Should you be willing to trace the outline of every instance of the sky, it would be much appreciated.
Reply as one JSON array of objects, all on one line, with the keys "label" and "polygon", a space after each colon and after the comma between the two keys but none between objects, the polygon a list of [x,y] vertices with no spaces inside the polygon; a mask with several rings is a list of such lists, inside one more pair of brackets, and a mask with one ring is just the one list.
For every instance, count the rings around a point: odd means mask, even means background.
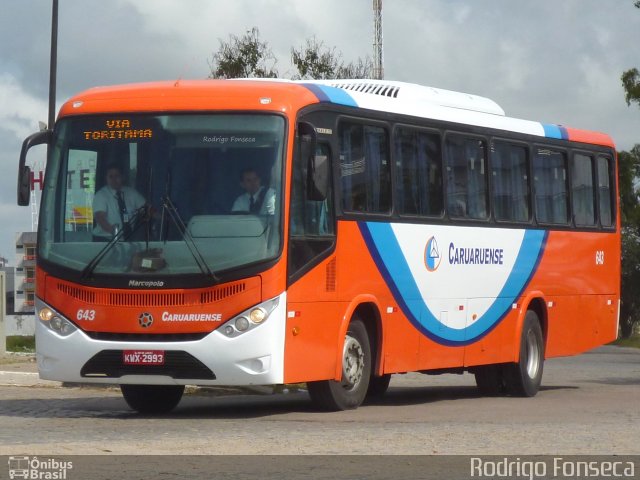
[{"label": "sky", "polygon": [[[640,65],[640,9],[634,8],[632,0],[384,0],[384,78],[486,96],[500,104],[508,116],[604,132],[612,136],[619,150],[628,150],[640,141],[640,107],[626,105],[620,79],[623,71]],[[291,75],[290,50],[313,36],[341,52],[346,62],[372,54],[373,21],[372,0],[108,0],[59,0],[57,108],[73,94],[94,86],[146,81],[207,78],[210,58],[222,41],[257,26],[262,39],[269,43],[278,61],[276,66],[282,76]],[[32,209],[16,206],[16,178],[19,153],[23,139],[47,121],[51,10],[51,0],[0,0],[0,255],[15,263],[15,233],[32,229]],[[44,164],[44,147],[29,154],[29,161]]]}]

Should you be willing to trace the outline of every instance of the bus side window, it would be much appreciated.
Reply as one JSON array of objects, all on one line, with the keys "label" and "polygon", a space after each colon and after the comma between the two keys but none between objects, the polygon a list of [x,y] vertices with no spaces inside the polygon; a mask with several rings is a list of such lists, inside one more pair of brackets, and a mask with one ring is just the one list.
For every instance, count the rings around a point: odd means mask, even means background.
[{"label": "bus side window", "polygon": [[498,142],[494,142],[492,146],[492,160],[491,164],[492,174],[492,192],[494,215],[497,221],[526,222],[530,219],[530,199],[528,183],[527,154],[527,149],[523,146]]},{"label": "bus side window", "polygon": [[488,218],[487,171],[487,159],[485,142],[479,139],[457,135],[449,135],[446,140],[447,176],[447,208],[450,216],[455,218],[484,219]]},{"label": "bus side window", "polygon": [[572,156],[570,166],[571,170],[572,208],[574,221],[576,226],[592,226],[596,225],[595,205],[593,158],[587,155],[576,153]]},{"label": "bus side window", "polygon": [[555,224],[568,224],[568,199],[566,157],[564,153],[544,147],[537,147],[533,159],[533,167],[536,213],[537,220],[542,223]]},{"label": "bus side window", "polygon": [[610,158],[600,156],[597,161],[598,167],[598,190],[599,204],[600,224],[604,227],[609,227],[613,226],[613,218],[614,220],[613,208],[611,183],[612,173],[612,163]]},{"label": "bus side window", "polygon": [[342,209],[347,212],[389,213],[391,209],[391,200],[390,169],[388,149],[388,135],[386,130],[380,127],[344,122],[339,126],[341,187],[342,191]]},{"label": "bus side window", "polygon": [[402,127],[397,129],[395,137],[396,167],[398,174],[396,178],[396,189],[398,193],[398,209],[400,214],[405,215],[440,216],[443,210],[442,187],[442,159],[439,135],[423,132],[416,129]]}]

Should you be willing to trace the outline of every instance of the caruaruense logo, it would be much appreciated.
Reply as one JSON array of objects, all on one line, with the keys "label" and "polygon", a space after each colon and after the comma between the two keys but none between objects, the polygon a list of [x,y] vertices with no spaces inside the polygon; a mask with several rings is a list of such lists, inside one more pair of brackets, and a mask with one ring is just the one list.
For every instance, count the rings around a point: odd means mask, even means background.
[{"label": "caruaruense logo", "polygon": [[431,236],[428,240],[426,244],[425,249],[424,259],[426,268],[430,272],[437,270],[440,265],[441,261],[441,257],[438,245],[435,236]]}]

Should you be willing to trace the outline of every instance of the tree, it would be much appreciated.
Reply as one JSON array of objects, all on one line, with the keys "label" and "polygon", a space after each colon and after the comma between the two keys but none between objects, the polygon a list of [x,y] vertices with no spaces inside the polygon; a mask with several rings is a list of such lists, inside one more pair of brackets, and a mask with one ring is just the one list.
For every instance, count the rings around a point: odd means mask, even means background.
[{"label": "tree", "polygon": [[[632,68],[622,73],[621,79],[625,93],[625,98],[628,105],[631,105],[632,102],[636,102],[640,107],[640,71],[636,68]],[[640,0],[637,0],[634,4],[636,8],[640,8]]]},{"label": "tree", "polygon": [[306,40],[306,43],[298,49],[292,47],[291,52],[291,59],[298,72],[293,77],[293,79],[325,79],[348,78],[367,78],[371,76],[373,68],[373,61],[368,57],[364,59],[359,58],[356,63],[351,62],[345,65],[342,59],[342,54],[336,51],[336,47],[326,47],[322,41],[318,41],[315,36]]},{"label": "tree", "polygon": [[[621,304],[620,319],[621,335],[628,338],[633,332],[634,323],[640,322],[640,270],[640,203],[635,185],[640,175],[640,143],[629,152],[619,152],[618,157],[622,231],[622,255]],[[624,72],[621,77],[623,87],[625,91],[625,100],[629,106],[635,101],[640,107],[640,72],[636,67]],[[640,0],[635,0],[634,6],[640,9]]]},{"label": "tree", "polygon": [[[258,27],[254,27],[242,36],[231,35],[226,42],[219,38],[220,46],[218,51],[213,54],[209,62],[210,72],[209,78],[274,78],[278,76],[278,72],[275,67],[277,60],[267,42],[261,41]],[[291,48],[291,58],[297,73],[291,75],[293,79],[369,78],[373,71],[373,62],[369,57],[345,64],[342,58],[342,54],[334,48],[327,47],[314,36],[306,40],[306,44],[297,49]]]},{"label": "tree", "polygon": [[621,207],[622,223],[629,226],[636,226],[640,232],[640,198],[635,186],[636,180],[640,175],[640,143],[632,148],[629,152],[623,151],[618,153],[619,184]]},{"label": "tree", "polygon": [[621,286],[621,303],[620,320],[621,336],[626,338],[632,334],[635,323],[640,322],[640,297],[638,293],[640,289],[640,200],[634,183],[640,174],[640,143],[629,152],[618,152],[620,200],[621,204],[622,240],[622,250],[621,267],[622,271]]},{"label": "tree", "polygon": [[212,59],[209,64],[211,72],[209,78],[275,78],[279,75],[275,67],[277,61],[268,43],[260,40],[258,27],[254,27],[241,37],[231,34],[228,42],[219,39],[220,45],[219,50],[213,54]]},{"label": "tree", "polygon": [[631,102],[636,102],[640,106],[640,73],[637,68],[632,68],[632,69],[625,71],[622,76],[621,79],[626,93],[625,98],[628,105],[631,105]]}]

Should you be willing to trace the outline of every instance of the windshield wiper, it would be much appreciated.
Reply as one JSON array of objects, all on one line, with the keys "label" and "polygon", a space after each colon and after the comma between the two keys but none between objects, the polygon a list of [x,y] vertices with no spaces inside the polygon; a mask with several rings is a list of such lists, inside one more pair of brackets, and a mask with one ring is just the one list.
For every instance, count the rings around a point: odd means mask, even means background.
[{"label": "windshield wiper", "polygon": [[216,282],[220,281],[218,278],[209,267],[206,261],[197,246],[192,235],[188,230],[183,220],[168,194],[166,194],[162,200],[162,209],[167,212],[169,217],[181,234],[190,252],[197,264],[203,274],[209,276]]},{"label": "windshield wiper", "polygon": [[[142,215],[147,212],[148,206],[144,205],[135,211],[129,220],[114,235],[87,265],[83,270],[81,274],[81,278],[86,278],[90,276],[98,265],[112,248],[117,243],[126,236],[127,238],[132,236],[144,222],[138,222]],[[149,221],[147,215],[147,223]]]}]

